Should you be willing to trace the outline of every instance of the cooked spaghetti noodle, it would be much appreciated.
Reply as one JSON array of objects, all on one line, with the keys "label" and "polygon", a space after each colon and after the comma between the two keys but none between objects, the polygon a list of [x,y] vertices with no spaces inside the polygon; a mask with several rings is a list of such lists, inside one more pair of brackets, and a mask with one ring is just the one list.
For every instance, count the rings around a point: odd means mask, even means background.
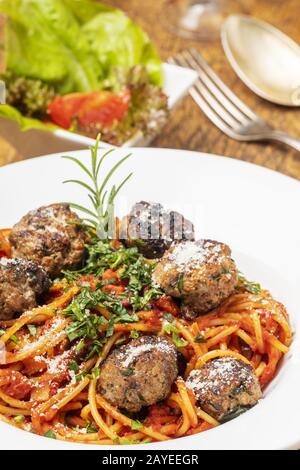
[{"label": "cooked spaghetti noodle", "polygon": [[[25,430],[57,439],[92,444],[117,444],[157,442],[202,432],[220,424],[216,419],[197,406],[194,395],[186,386],[184,381],[190,372],[215,358],[232,357],[252,365],[263,389],[274,378],[279,362],[291,345],[292,335],[287,313],[283,305],[272,298],[268,291],[250,292],[242,282],[234,293],[218,308],[190,322],[180,318],[178,307],[172,299],[161,294],[152,299],[137,311],[134,321],[130,320],[131,306],[124,301],[127,282],[122,276],[123,267],[121,262],[95,273],[83,276],[79,273],[67,276],[54,283],[43,306],[24,313],[17,319],[0,322],[2,333],[1,341],[7,347],[0,366],[0,418],[4,421]],[[102,363],[115,346],[139,335],[147,334],[171,336],[176,331],[177,347],[185,360],[185,370],[173,385],[171,393],[164,402],[150,406],[142,422],[136,420],[120,411],[97,392],[97,378]],[[71,338],[79,324],[74,325],[74,317],[68,314],[68,308],[84,292],[109,293],[110,299],[120,298],[128,311],[129,321],[111,321],[114,313],[114,306],[103,305],[100,295],[98,304],[94,301],[91,312],[101,320],[97,326],[99,338],[95,339],[96,349],[90,348],[84,359],[78,364],[74,359],[78,354],[79,347],[92,346]],[[7,230],[0,232],[0,256],[10,256]],[[112,248],[116,253],[122,247],[115,241]],[[172,321],[172,329],[165,326]]]}]

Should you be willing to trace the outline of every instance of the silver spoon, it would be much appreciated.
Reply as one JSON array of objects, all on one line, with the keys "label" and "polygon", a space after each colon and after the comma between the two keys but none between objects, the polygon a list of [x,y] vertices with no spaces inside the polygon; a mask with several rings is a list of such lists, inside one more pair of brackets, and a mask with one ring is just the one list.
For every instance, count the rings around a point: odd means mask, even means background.
[{"label": "silver spoon", "polygon": [[300,47],[286,35],[268,23],[249,16],[239,15],[231,15],[225,21],[222,28],[221,36],[223,47],[229,61],[239,78],[255,93],[265,99],[277,104],[292,106],[300,106]]}]

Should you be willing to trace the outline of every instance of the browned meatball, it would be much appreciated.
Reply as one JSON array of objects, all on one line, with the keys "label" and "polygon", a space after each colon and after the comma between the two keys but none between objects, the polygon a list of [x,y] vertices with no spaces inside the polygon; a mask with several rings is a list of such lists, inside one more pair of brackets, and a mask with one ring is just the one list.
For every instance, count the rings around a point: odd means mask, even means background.
[{"label": "browned meatball", "polygon": [[116,349],[108,356],[101,369],[100,376],[98,380],[98,391],[102,395],[112,404],[131,412],[137,412],[144,406],[151,405],[166,398],[170,392],[171,386],[178,374],[177,363],[177,352],[175,347],[171,341],[165,337],[149,336],[144,336]]},{"label": "browned meatball", "polygon": [[45,271],[34,262],[18,259],[12,259],[2,258],[0,261],[0,320],[7,320],[13,317],[37,306],[38,297],[49,289],[50,283],[49,277]]},{"label": "browned meatball", "polygon": [[191,371],[186,381],[186,386],[192,390],[197,400],[200,407],[209,414],[219,421],[224,422],[233,418],[255,405],[262,396],[262,394],[259,382],[251,366],[239,360],[229,357],[222,357],[207,363],[200,368]]},{"label": "browned meatball", "polygon": [[172,211],[166,211],[161,204],[142,201],[133,206],[128,216],[124,217],[121,223],[120,235],[126,246],[136,246],[143,255],[148,258],[160,258],[169,247],[173,240],[194,240],[194,228],[192,223],[186,219],[180,213]]},{"label": "browned meatball", "polygon": [[10,241],[12,245],[12,256],[31,260],[42,266],[52,277],[59,275],[62,269],[69,268],[75,268],[82,262],[85,251],[86,234],[84,229],[80,226],[76,225],[80,220],[67,204],[53,204],[48,206],[44,206],[30,212],[21,219],[13,228],[10,235]]},{"label": "browned meatball", "polygon": [[238,281],[238,272],[235,264],[231,257],[231,249],[225,244],[211,240],[201,240],[197,241],[183,241],[178,243],[174,243],[164,255],[155,268],[153,274],[153,281],[161,287],[167,294],[182,299],[182,313],[188,319],[192,319],[200,315],[205,313],[221,304],[229,295],[233,293]]}]

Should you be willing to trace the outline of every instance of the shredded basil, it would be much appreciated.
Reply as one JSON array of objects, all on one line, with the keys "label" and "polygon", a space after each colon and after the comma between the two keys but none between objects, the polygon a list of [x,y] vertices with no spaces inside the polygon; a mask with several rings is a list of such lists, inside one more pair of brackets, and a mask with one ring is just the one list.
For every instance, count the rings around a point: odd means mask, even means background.
[{"label": "shredded basil", "polygon": [[51,439],[56,439],[56,435],[53,430],[49,429],[45,434],[44,432],[44,437],[53,438]]},{"label": "shredded basil", "polygon": [[131,423],[131,429],[134,430],[139,430],[143,428],[144,427],[143,423],[139,422],[141,421],[136,420],[132,420]]}]

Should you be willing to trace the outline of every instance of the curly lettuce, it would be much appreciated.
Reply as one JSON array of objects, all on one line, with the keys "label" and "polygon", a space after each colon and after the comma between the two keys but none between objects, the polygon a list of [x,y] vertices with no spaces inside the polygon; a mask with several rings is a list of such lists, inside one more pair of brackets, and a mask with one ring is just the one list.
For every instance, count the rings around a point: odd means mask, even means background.
[{"label": "curly lettuce", "polygon": [[[43,89],[42,85],[37,86],[40,82],[59,95],[77,92],[88,92],[107,88],[118,92],[122,83],[117,83],[121,69],[124,76],[137,65],[143,66],[147,72],[149,85],[161,88],[163,81],[162,64],[154,47],[143,30],[121,11],[115,8],[90,0],[0,0],[0,13],[7,17],[4,39],[4,46],[7,76],[13,77],[16,85],[8,89],[10,97],[13,95],[14,100],[8,101],[6,105],[0,106],[0,116],[15,120],[19,123],[22,129],[36,128],[53,129],[52,125],[33,118],[39,116],[40,108],[31,113],[24,113],[24,107],[14,104],[23,99],[25,104],[32,104],[33,91]],[[28,91],[25,86],[26,82],[30,85]]]},{"label": "curly lettuce", "polygon": [[97,90],[103,88],[103,83],[113,75],[115,67],[120,67],[128,68],[138,64],[144,65],[148,71],[150,82],[160,86],[162,82],[162,71],[161,62],[147,35],[131,20],[121,11],[90,0],[22,0],[0,0],[0,12],[8,16],[5,39],[6,58],[8,71],[17,76],[39,79],[53,85],[59,94]]}]

